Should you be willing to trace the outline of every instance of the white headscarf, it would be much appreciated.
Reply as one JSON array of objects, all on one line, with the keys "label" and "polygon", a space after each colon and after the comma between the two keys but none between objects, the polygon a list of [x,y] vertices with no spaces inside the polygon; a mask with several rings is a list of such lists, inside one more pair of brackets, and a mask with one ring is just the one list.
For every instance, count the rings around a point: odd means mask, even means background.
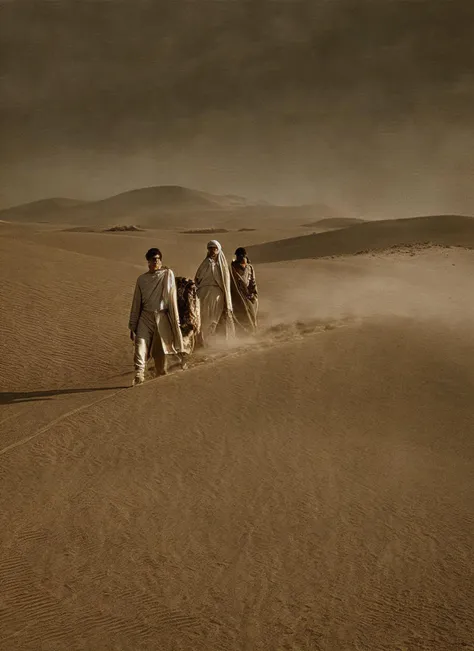
[{"label": "white headscarf", "polygon": [[212,240],[207,244],[207,248],[216,248],[220,251],[222,251],[222,247],[220,243],[216,240]]},{"label": "white headscarf", "polygon": [[[212,240],[208,243],[207,248],[217,248],[218,252],[216,264],[220,272],[221,288],[224,292],[226,301],[226,307],[228,311],[232,311],[231,284],[230,274],[228,264],[220,243],[216,240]],[[196,273],[196,282],[199,287],[200,280],[207,265],[211,264],[211,259],[207,256],[201,264]]]}]

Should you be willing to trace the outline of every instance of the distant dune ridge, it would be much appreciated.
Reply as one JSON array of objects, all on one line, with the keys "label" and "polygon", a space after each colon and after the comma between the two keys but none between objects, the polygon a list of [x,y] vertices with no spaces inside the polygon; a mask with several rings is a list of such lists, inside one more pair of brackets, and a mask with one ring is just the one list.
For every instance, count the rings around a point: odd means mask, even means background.
[{"label": "distant dune ridge", "polygon": [[57,219],[59,211],[63,211],[65,219],[69,222],[76,218],[81,221],[93,216],[97,218],[119,216],[125,211],[131,213],[149,208],[154,209],[179,210],[192,209],[222,209],[248,206],[249,202],[244,198],[232,195],[216,195],[179,186],[154,186],[128,191],[99,201],[77,201],[72,199],[60,198],[47,199],[18,206],[0,211],[0,217],[5,220],[24,219],[29,218],[34,222],[38,216],[46,217],[49,213],[53,221]]},{"label": "distant dune ridge", "polygon": [[7,209],[0,211],[0,220],[15,222],[44,222],[82,226],[105,227],[133,223],[145,228],[206,228],[211,224],[219,228],[253,228],[253,223],[256,219],[261,227],[266,224],[276,225],[291,222],[297,225],[303,219],[314,219],[327,216],[333,212],[325,205],[275,206],[263,201],[253,201],[234,195],[216,195],[179,186],[154,186],[129,191],[98,201],[81,202],[65,199],[49,199]]},{"label": "distant dune ridge", "polygon": [[85,205],[89,202],[74,199],[59,197],[40,200],[5,209],[0,211],[0,220],[10,222],[27,222],[56,221],[64,214],[66,214],[71,210]]}]

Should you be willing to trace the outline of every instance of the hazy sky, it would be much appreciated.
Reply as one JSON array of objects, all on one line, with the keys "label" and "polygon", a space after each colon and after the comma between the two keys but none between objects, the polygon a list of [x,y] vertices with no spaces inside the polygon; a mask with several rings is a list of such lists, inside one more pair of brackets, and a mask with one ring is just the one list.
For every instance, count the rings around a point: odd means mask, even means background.
[{"label": "hazy sky", "polygon": [[4,206],[49,196],[98,198],[139,186],[174,183],[217,192],[230,192],[281,202],[328,201],[352,213],[391,214],[449,211],[474,212],[474,3],[469,0],[133,0],[0,0],[0,89],[1,163],[0,204]]}]

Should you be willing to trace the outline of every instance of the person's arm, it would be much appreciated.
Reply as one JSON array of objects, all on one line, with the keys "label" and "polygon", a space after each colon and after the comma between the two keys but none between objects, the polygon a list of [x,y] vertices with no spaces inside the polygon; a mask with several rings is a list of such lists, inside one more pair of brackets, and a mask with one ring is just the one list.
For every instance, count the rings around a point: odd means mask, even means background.
[{"label": "person's arm", "polygon": [[201,279],[200,274],[201,266],[203,265],[200,265],[196,272],[194,279],[195,284],[198,289]]},{"label": "person's arm", "polygon": [[141,291],[138,280],[137,280],[132,301],[129,320],[129,324],[130,336],[132,341],[136,332],[141,311],[142,302],[142,298]]},{"label": "person's arm", "polygon": [[179,326],[179,314],[177,306],[177,292],[176,279],[174,273],[171,269],[167,268],[166,271],[166,280],[165,291],[163,294],[163,303],[166,310],[171,314],[173,318],[176,318]]},{"label": "person's arm", "polygon": [[250,265],[250,278],[249,285],[248,290],[249,288],[249,296],[257,298],[258,296],[258,291],[255,274],[254,269],[252,265]]},{"label": "person's arm", "polygon": [[174,273],[171,269],[167,269],[167,275],[165,281],[165,299],[166,307],[173,335],[174,345],[177,353],[183,353],[184,351],[182,335],[180,328],[180,321],[177,297],[177,290],[175,277]]}]

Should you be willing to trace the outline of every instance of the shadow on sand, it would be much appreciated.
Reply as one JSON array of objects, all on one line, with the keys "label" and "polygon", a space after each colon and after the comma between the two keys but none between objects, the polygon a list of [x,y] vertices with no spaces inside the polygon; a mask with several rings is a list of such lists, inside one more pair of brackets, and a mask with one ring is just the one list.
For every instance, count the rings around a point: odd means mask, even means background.
[{"label": "shadow on sand", "polygon": [[120,386],[113,386],[89,388],[61,389],[26,392],[0,392],[0,405],[12,404],[17,403],[35,401],[50,400],[56,396],[67,395],[86,393],[101,391],[114,391],[127,388],[129,385],[124,385]]}]

